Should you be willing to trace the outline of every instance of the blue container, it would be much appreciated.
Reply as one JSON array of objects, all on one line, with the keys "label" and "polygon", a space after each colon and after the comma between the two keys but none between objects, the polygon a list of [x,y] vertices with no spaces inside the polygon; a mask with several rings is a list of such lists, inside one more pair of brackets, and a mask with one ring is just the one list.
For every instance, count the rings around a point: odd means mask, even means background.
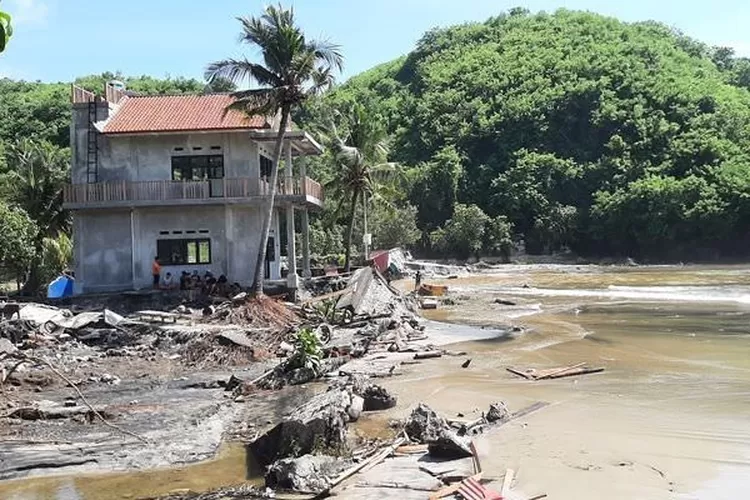
[{"label": "blue container", "polygon": [[59,299],[73,296],[73,287],[74,279],[68,276],[61,275],[49,284],[47,290],[47,298],[52,299]]}]

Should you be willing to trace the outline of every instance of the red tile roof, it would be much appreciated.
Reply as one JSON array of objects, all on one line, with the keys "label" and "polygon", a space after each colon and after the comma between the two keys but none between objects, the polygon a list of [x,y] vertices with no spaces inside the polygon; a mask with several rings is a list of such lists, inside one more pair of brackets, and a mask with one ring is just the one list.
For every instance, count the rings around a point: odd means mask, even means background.
[{"label": "red tile roof", "polygon": [[203,95],[130,96],[123,99],[108,121],[104,125],[102,130],[103,134],[145,133],[166,132],[249,129],[270,128],[269,120],[263,116],[247,116],[241,111],[231,110],[224,116],[224,109],[234,101],[229,94],[207,94]]}]

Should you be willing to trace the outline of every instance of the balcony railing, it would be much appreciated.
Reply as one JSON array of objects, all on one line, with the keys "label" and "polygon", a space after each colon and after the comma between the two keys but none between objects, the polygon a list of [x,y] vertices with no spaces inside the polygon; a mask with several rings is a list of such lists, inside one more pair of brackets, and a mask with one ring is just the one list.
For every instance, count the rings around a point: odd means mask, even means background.
[{"label": "balcony railing", "polygon": [[[185,204],[195,201],[207,202],[225,200],[239,201],[261,199],[270,195],[270,184],[266,178],[229,178],[197,181],[175,181],[169,180],[134,182],[120,181],[66,185],[64,189],[64,202],[67,207],[72,208],[91,206],[144,205],[152,204],[166,205],[171,203],[178,204]],[[320,184],[309,178],[292,178],[280,177],[276,194],[279,201],[288,201],[323,206],[323,189]]]}]

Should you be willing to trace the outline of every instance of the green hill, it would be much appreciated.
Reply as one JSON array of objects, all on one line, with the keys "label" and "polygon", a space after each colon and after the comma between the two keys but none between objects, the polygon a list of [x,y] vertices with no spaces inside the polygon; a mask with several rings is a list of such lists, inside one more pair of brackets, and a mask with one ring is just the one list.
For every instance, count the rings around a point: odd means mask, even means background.
[{"label": "green hill", "polygon": [[392,159],[418,167],[409,198],[419,209],[418,222],[423,231],[437,228],[450,218],[455,203],[476,204],[491,216],[507,215],[531,252],[554,251],[566,246],[585,254],[616,254],[658,259],[735,257],[750,255],[750,65],[747,60],[734,58],[729,50],[708,47],[656,22],[630,24],[591,13],[563,11],[533,15],[519,9],[484,22],[433,30],[425,35],[411,54],[354,77],[325,98],[334,107],[356,101],[369,103],[383,115],[394,138]]}]

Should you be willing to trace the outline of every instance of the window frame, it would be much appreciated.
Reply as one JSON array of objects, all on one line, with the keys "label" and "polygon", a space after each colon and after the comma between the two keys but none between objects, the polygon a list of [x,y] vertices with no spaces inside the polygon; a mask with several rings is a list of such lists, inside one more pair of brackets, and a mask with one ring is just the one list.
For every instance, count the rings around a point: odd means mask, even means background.
[{"label": "window frame", "polygon": [[[219,154],[185,155],[175,155],[171,156],[171,181],[208,181],[212,179],[223,179],[225,175],[224,153]],[[220,171],[220,177],[213,177],[215,171]],[[179,178],[176,178],[176,172],[179,172]],[[176,163],[184,163],[184,165],[176,165]],[[195,165],[192,163],[200,163],[200,165]]]},{"label": "window frame", "polygon": [[[157,239],[157,250],[156,254],[159,258],[162,266],[208,265],[212,264],[212,259],[211,238],[167,238]],[[195,262],[189,262],[190,245],[195,245]],[[205,248],[207,254],[206,259],[202,260],[201,244],[208,244]],[[177,261],[173,258],[176,254],[179,258]],[[180,247],[175,249],[176,245]]]}]

